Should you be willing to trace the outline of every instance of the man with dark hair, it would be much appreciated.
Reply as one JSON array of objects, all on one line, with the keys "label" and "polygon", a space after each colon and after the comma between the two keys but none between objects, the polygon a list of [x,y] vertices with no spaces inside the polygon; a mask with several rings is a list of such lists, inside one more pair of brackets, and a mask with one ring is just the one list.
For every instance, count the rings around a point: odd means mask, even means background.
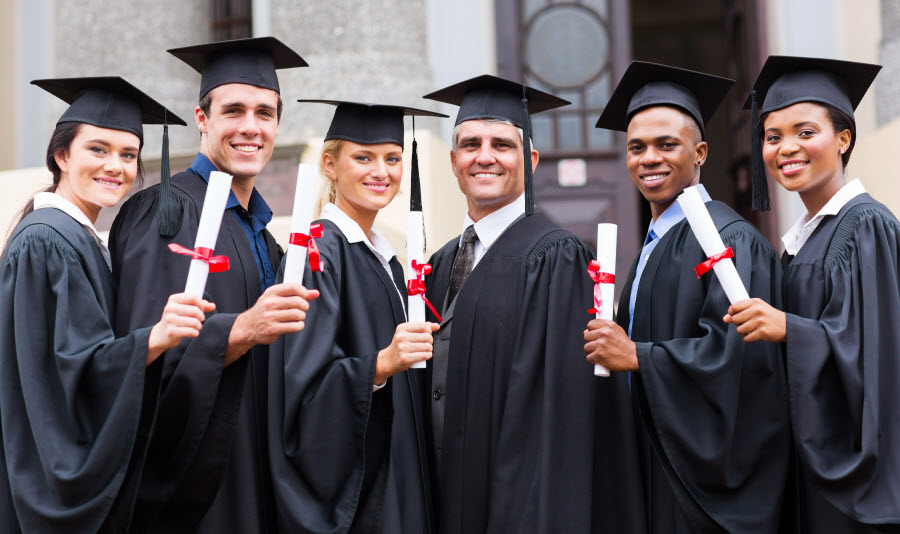
[{"label": "man with dark hair", "polygon": [[193,247],[210,172],[218,170],[232,174],[233,182],[214,253],[229,257],[230,270],[209,275],[204,297],[218,305],[215,313],[208,318],[198,336],[161,356],[163,389],[136,500],[130,532],[238,532],[252,534],[276,530],[266,444],[267,345],[283,334],[302,330],[306,309],[315,294],[296,284],[273,284],[283,252],[265,227],[273,215],[253,184],[272,154],[280,120],[281,100],[275,69],[307,65],[297,54],[272,37],[221,42],[172,50],[173,54],[201,72],[200,106],[195,109],[195,121],[201,133],[201,150],[188,170],[169,178],[165,168],[160,185],[138,193],[124,205],[114,223],[110,236],[114,275],[119,285],[116,332],[125,333],[146,325],[158,314],[165,296],[184,287],[190,260],[167,250],[169,242]]},{"label": "man with dark hair", "polygon": [[424,397],[430,417],[429,437],[438,529],[440,534],[640,532],[643,519],[630,404],[616,405],[616,392],[625,396],[625,376],[597,380],[581,360],[581,326],[592,301],[592,284],[586,270],[593,254],[583,242],[533,210],[532,172],[539,159],[530,142],[530,115],[569,103],[541,91],[492,76],[480,76],[425,96],[459,106],[450,163],[468,207],[461,236],[450,241],[430,259],[434,269],[427,285],[427,297],[442,313],[441,329],[434,336],[434,357],[429,363]]},{"label": "man with dark hair", "polygon": [[709,149],[704,137],[704,127],[734,81],[661,65],[633,62],[622,78],[596,126],[627,132],[626,163],[635,185],[650,204],[652,219],[644,246],[624,282],[616,322],[597,319],[590,321],[583,335],[588,361],[629,375],[630,396],[636,408],[636,421],[649,532],[662,534],[702,532],[777,533],[789,467],[790,433],[786,380],[777,343],[746,344],[736,330],[722,321],[730,303],[716,277],[710,272],[698,279],[694,268],[707,259],[675,199],[688,187],[697,186],[724,242],[733,249],[735,264],[749,294],[777,305],[780,301],[780,269],[777,255],[761,234],[724,204],[712,201],[698,180]]}]

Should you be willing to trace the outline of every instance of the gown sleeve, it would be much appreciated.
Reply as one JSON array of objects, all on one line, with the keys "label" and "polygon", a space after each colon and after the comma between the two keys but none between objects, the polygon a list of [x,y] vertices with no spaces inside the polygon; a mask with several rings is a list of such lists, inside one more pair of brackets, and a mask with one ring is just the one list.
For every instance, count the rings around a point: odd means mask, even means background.
[{"label": "gown sleeve", "polygon": [[900,463],[897,452],[900,446],[900,355],[900,225],[891,215],[879,210],[870,209],[861,215],[857,227],[840,226],[836,232],[824,262],[824,307],[819,316],[808,318],[787,314],[787,362],[793,424],[799,455],[813,483],[834,506],[849,516],[866,523],[900,523]]},{"label": "gown sleeve", "polygon": [[[639,472],[630,405],[617,399],[627,399],[625,376],[614,372],[610,378],[595,378],[592,366],[585,361],[582,332],[591,316],[593,285],[586,268],[593,256],[589,248],[569,233],[550,233],[531,253],[525,266],[522,314],[513,333],[517,340],[498,440],[491,483],[488,532],[547,532],[570,533],[595,531],[601,523],[608,532],[637,532],[643,516]],[[600,511],[616,510],[615,515]]]},{"label": "gown sleeve", "polygon": [[[365,295],[366,288],[351,281],[346,269],[353,260],[345,258],[334,239],[329,239],[327,234],[317,242],[326,266],[324,272],[312,272],[307,265],[303,279],[305,287],[319,290],[320,296],[312,302],[302,331],[282,336],[270,346],[269,373],[269,405],[270,459],[275,490],[279,528],[285,532],[311,534],[348,532],[361,512],[364,488],[371,483],[364,479],[372,464],[380,459],[367,457],[367,436],[373,404],[391,398],[390,385],[373,393],[373,388],[377,351],[350,354],[344,347],[351,346],[350,337],[364,334],[355,332],[353,323],[348,316],[356,311],[364,314],[364,302],[348,302],[355,295]],[[389,420],[382,434],[389,440],[391,426]],[[283,261],[278,280],[283,279]]]},{"label": "gown sleeve", "polygon": [[[692,331],[697,335],[658,342],[636,342],[640,372],[634,374],[634,390],[649,409],[643,416],[644,424],[675,471],[678,480],[690,493],[710,515],[730,531],[758,531],[776,522],[788,469],[790,432],[787,404],[787,390],[779,344],[764,342],[746,343],[734,326],[722,322],[730,303],[713,271],[698,280],[692,269],[696,263],[685,252],[675,294],[652,294],[652,301],[674,300],[650,312],[651,321],[673,321],[680,336]],[[757,297],[780,309],[781,268],[772,247],[745,221],[731,223],[720,232],[725,244],[733,249],[736,268],[751,297]],[[694,308],[699,310],[696,324],[690,325]]]},{"label": "gown sleeve", "polygon": [[[242,358],[225,370],[223,366],[230,331],[237,314],[214,311],[204,322],[197,338],[186,338],[178,345],[163,354],[162,386],[156,423],[142,480],[135,522],[140,523],[153,516],[176,492],[190,494],[191,510],[183,513],[202,514],[215,495],[229,454],[231,437],[242,397],[247,358]],[[170,241],[192,247],[199,219],[198,208],[191,202],[185,202],[179,234],[170,240],[161,239],[157,230],[155,192],[148,190],[137,195],[125,204],[114,222],[110,235],[113,272],[118,284],[118,302],[115,326],[119,334],[157,322],[170,295],[183,291],[190,262],[166,248]],[[191,488],[180,487],[185,480],[190,480]],[[204,476],[188,475],[189,470]],[[244,290],[235,286],[235,292]],[[207,300],[216,301],[207,294]]]},{"label": "gown sleeve", "polygon": [[142,328],[116,340],[102,294],[71,244],[48,225],[36,224],[24,229],[10,244],[3,259],[0,286],[0,350],[3,356],[0,366],[0,422],[2,426],[2,445],[10,492],[22,531],[48,533],[96,533],[108,515],[121,487],[137,438],[145,385],[145,365],[150,328]]}]

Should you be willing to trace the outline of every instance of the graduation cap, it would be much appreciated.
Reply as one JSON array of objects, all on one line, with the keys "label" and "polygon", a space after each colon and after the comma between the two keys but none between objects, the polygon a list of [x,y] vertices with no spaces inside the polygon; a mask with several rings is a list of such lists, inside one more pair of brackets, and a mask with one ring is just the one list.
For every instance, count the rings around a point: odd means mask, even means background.
[{"label": "graduation cap", "polygon": [[676,107],[686,113],[694,119],[705,139],[705,126],[720,105],[735,82],[727,78],[669,66],[640,61],[632,61],[613,93],[594,127],[626,132],[631,118],[638,112],[649,107],[660,106]]},{"label": "graduation cap", "polygon": [[201,84],[199,97],[202,99],[208,92],[219,86],[232,83],[245,84],[273,90],[281,94],[278,80],[275,70],[279,69],[309,66],[303,58],[275,37],[260,37],[254,38],[230,40],[172,49],[167,51],[201,73]]},{"label": "graduation cap", "polygon": [[[845,114],[855,126],[854,112],[882,67],[878,65],[830,59],[789,56],[769,56],[759,74],[743,107],[751,110],[751,127],[753,159],[753,184],[766,181],[761,151],[761,140],[757,131],[760,115],[779,110],[800,102],[815,102],[833,106]],[[763,199],[754,197],[754,210],[758,201],[768,209],[768,191]]]},{"label": "graduation cap", "polygon": [[531,140],[531,126],[530,115],[550,110],[570,104],[570,102],[520,83],[490,75],[482,75],[477,77],[452,85],[424,96],[425,98],[459,106],[455,125],[470,120],[496,119],[509,121],[516,126],[523,129],[523,150],[524,154],[526,215],[531,215],[534,210],[533,185],[533,171],[530,164]]},{"label": "graduation cap", "polygon": [[56,123],[75,122],[84,123],[99,127],[130,132],[136,135],[143,142],[143,131],[142,124],[171,124],[186,125],[185,121],[156,101],[120,77],[84,77],[34,80],[30,83],[71,104]]},{"label": "graduation cap", "polygon": [[360,144],[394,143],[403,146],[404,138],[403,117],[413,116],[413,149],[411,171],[411,211],[422,211],[420,178],[419,173],[414,121],[416,116],[425,116],[447,118],[445,114],[410,107],[332,100],[301,99],[297,102],[320,103],[334,105],[336,109],[325,140],[341,139]]},{"label": "graduation cap", "polygon": [[[163,124],[163,134],[161,164],[161,182],[169,183],[169,155],[168,124],[186,125],[184,120],[120,77],[84,77],[35,80],[30,82],[70,104],[57,123],[74,122],[90,124],[99,127],[125,131],[133,133],[143,142],[143,131],[142,124]],[[171,211],[173,207],[163,203],[162,197],[158,209]],[[162,221],[160,227],[162,233]]]}]

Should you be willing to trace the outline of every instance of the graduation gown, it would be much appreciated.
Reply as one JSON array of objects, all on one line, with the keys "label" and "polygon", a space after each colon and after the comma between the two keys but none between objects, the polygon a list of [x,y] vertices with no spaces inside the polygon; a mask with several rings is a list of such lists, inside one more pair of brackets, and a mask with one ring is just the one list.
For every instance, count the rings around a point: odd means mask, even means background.
[{"label": "graduation gown", "polygon": [[[233,210],[225,211],[214,253],[226,255],[230,261],[230,270],[209,275],[203,298],[215,303],[217,308],[205,321],[198,338],[183,340],[179,346],[166,352],[157,421],[141,482],[132,528],[133,532],[240,532],[249,534],[274,531],[274,521],[265,438],[266,434],[267,346],[257,346],[226,369],[223,365],[229,332],[237,315],[251,307],[262,293],[253,252]],[[110,239],[114,273],[119,285],[116,330],[122,333],[157,321],[168,295],[183,291],[191,259],[171,252],[166,246],[171,242],[193,248],[207,184],[193,173],[183,172],[172,177],[173,190],[184,197],[179,233],[172,239],[160,238],[155,217],[158,185],[138,193],[124,204],[112,227]],[[270,234],[265,233],[272,265],[279,263],[282,252]]]},{"label": "graduation gown", "polygon": [[311,272],[307,264],[304,281],[307,288],[320,290],[320,297],[312,302],[303,331],[283,336],[271,346],[269,368],[270,456],[280,532],[301,534],[348,533],[423,534],[430,532],[427,474],[421,407],[411,388],[419,379],[419,371],[395,374],[382,389],[372,392],[378,351],[390,345],[397,325],[406,321],[403,300],[406,295],[403,272],[395,257],[391,261],[392,278],[365,242],[350,243],[334,222],[322,219],[323,237],[315,239],[326,268],[323,272]]},{"label": "graduation gown", "polygon": [[0,468],[0,531],[6,533],[76,533],[121,532],[127,525],[152,420],[159,388],[159,361],[145,369],[150,328],[139,329],[116,339],[113,330],[117,294],[109,268],[91,234],[73,218],[56,208],[44,208],[29,213],[14,230],[0,261],[0,426],[2,462]]},{"label": "graduation gown", "polygon": [[[432,392],[430,377],[434,362],[429,363],[429,382],[422,396],[428,402],[444,402],[442,453],[437,500],[437,531],[444,534],[642,532],[643,514],[630,404],[616,401],[627,389],[624,375],[614,374],[610,379],[596,378],[584,358],[582,332],[591,315],[586,311],[592,306],[592,282],[586,270],[593,253],[574,235],[555,226],[540,213],[515,221],[486,252],[459,291],[454,304],[445,390]],[[443,309],[459,238],[450,241],[430,259],[434,272],[426,279],[428,299],[439,309]]]},{"label": "graduation gown", "polygon": [[[649,529],[653,533],[698,532],[762,533],[778,531],[790,455],[790,427],[785,374],[779,344],[763,342],[747,344],[733,326],[721,321],[730,304],[713,271],[698,279],[693,269],[706,258],[686,219],[668,230],[651,254],[639,284],[632,323],[632,340],[636,343],[640,372],[631,373],[633,400],[636,406]],[[757,230],[721,202],[705,203],[726,246],[733,248],[735,265],[750,295],[780,307],[780,265],[775,251]],[[637,263],[636,259],[623,286],[617,321],[627,332],[629,301]]]},{"label": "graduation gown", "polygon": [[837,216],[826,216],[794,258],[785,255],[784,297],[787,316],[785,347],[794,435],[800,466],[800,532],[866,533],[900,531],[900,388],[900,261],[900,223],[887,209],[867,194],[860,194],[843,207]]}]

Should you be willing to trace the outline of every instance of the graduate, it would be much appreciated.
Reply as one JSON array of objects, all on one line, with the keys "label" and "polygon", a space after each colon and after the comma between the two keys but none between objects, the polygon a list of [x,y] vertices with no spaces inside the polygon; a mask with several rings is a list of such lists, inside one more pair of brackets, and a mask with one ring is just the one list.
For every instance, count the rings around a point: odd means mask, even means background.
[{"label": "graduate", "polygon": [[304,331],[282,337],[271,348],[269,367],[270,401],[270,451],[280,531],[301,534],[364,532],[426,534],[430,531],[422,421],[422,409],[415,395],[421,371],[404,372],[411,364],[431,357],[432,335],[438,324],[406,322],[406,288],[402,268],[385,236],[373,225],[377,215],[399,192],[403,169],[404,115],[446,117],[437,113],[406,107],[334,101],[300,100],[337,106],[319,160],[325,187],[317,211],[321,213],[322,236],[314,240],[325,268],[320,272],[308,264],[303,278],[307,286],[320,292]]},{"label": "graduate", "polygon": [[181,119],[120,77],[99,77],[38,80],[31,82],[70,104],[58,121],[47,150],[47,165],[54,178],[51,187],[35,196],[11,234],[0,259],[0,450],[0,531],[7,533],[79,533],[118,532],[127,524],[159,390],[162,353],[184,338],[196,338],[211,303],[184,293],[174,294],[150,312],[158,321],[118,337],[112,332],[116,309],[116,288],[110,273],[109,253],[94,226],[101,209],[115,206],[142,177],[143,124],[186,124]]},{"label": "graduate", "polygon": [[199,337],[166,352],[157,418],[131,526],[131,532],[254,533],[273,531],[275,522],[266,446],[267,346],[280,335],[301,330],[311,295],[298,284],[273,284],[283,252],[265,227],[273,214],[253,184],[271,157],[281,118],[282,103],[276,70],[307,65],[298,54],[273,37],[218,42],[169,50],[201,74],[199,102],[193,113],[200,135],[200,150],[189,169],[170,178],[166,169],[159,185],[137,193],[121,208],[110,233],[113,270],[119,288],[116,330],[118,334],[149,324],[163,297],[185,284],[191,259],[168,250],[170,242],[191,247],[195,240],[210,172],[218,170],[234,176],[214,253],[230,258],[230,270],[209,275],[204,294],[217,303],[217,312],[208,318]]},{"label": "graduate", "polygon": [[900,532],[900,395],[896,386],[900,379],[900,328],[900,222],[887,208],[872,198],[858,179],[849,181],[845,171],[856,140],[854,111],[881,67],[876,65],[815,58],[772,56],[767,60],[754,85],[747,107],[760,108],[754,131],[761,146],[754,155],[774,180],[788,191],[797,192],[807,211],[782,238],[784,245],[784,312],[757,298],[738,302],[730,307],[724,321],[733,323],[751,346],[781,341],[785,349],[799,492],[792,498],[797,507],[798,532],[861,533]]},{"label": "graduate", "polygon": [[765,533],[778,531],[788,471],[790,436],[786,381],[777,343],[746,344],[735,329],[720,320],[730,304],[716,276],[710,272],[698,279],[694,267],[707,259],[675,199],[686,187],[697,186],[725,244],[733,249],[735,266],[749,294],[779,305],[780,266],[774,250],[764,237],[726,205],[711,200],[698,181],[709,150],[703,134],[707,123],[733,84],[732,80],[652,63],[632,62],[597,122],[598,127],[627,132],[626,161],[633,182],[650,205],[652,217],[644,247],[624,281],[616,322],[592,319],[584,335],[588,362],[630,375],[630,394],[635,407],[649,533],[727,532],[732,533]]},{"label": "graduate", "polygon": [[569,104],[565,100],[513,81],[485,75],[433,92],[425,97],[460,106],[452,139],[451,167],[468,204],[460,236],[451,240],[430,259],[434,269],[427,285],[427,296],[442,316],[440,331],[435,335],[434,356],[427,366],[427,387],[422,396],[429,407],[429,448],[439,533],[534,532],[642,532],[643,517],[630,405],[615,401],[627,388],[624,375],[598,381],[583,364],[580,331],[592,302],[593,285],[586,271],[593,254],[585,243],[535,211],[532,181],[539,154],[531,148],[530,115]]}]

